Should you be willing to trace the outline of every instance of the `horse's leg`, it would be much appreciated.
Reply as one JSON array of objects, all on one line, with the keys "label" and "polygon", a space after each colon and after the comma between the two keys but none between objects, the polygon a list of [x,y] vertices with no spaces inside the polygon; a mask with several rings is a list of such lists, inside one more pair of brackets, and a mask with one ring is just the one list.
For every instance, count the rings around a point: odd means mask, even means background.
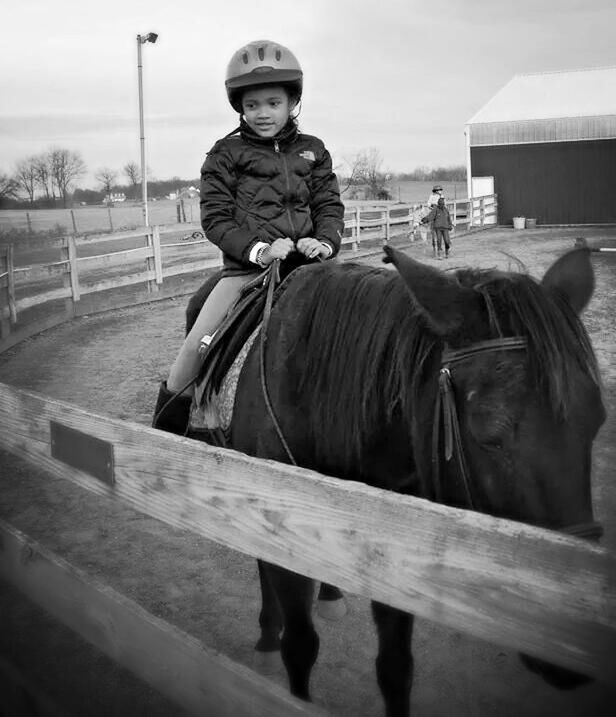
[{"label": "horse's leg", "polygon": [[414,616],[394,608],[372,601],[372,607],[373,617],[377,628],[379,645],[378,655],[376,659],[377,680],[385,702],[387,717],[408,717],[410,710],[410,696],[413,674],[413,660],[411,652],[411,640]]},{"label": "horse's leg", "polygon": [[336,587],[326,583],[321,583],[318,594],[317,612],[322,618],[332,621],[340,620],[347,612],[346,604],[344,600],[342,592]]},{"label": "horse's leg", "polygon": [[319,638],[312,621],[311,611],[313,598],[313,580],[274,565],[264,564],[275,590],[283,613],[284,629],[281,644],[282,658],[288,674],[291,693],[305,700],[310,700],[309,689],[310,672],[317,658],[319,647]]},{"label": "horse's leg", "polygon": [[280,634],[282,630],[282,615],[279,602],[271,582],[267,567],[261,560],[257,560],[260,581],[262,604],[259,616],[260,636],[255,646],[255,666],[258,672],[268,674],[277,670],[280,665]]}]

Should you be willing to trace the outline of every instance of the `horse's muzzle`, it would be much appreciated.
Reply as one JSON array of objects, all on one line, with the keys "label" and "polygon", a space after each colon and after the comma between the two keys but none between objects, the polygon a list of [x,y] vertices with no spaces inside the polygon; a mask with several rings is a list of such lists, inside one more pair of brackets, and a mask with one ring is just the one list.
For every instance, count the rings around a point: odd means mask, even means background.
[{"label": "horse's muzzle", "polygon": [[520,653],[520,658],[523,664],[531,671],[539,675],[550,685],[558,689],[564,690],[573,689],[589,683],[593,682],[594,678],[582,674],[575,671],[552,664],[541,659]]}]

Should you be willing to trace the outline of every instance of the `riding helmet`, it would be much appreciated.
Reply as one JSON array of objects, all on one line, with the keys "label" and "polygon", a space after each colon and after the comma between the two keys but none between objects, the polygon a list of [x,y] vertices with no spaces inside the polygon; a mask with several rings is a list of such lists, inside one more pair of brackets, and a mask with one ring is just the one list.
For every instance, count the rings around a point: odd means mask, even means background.
[{"label": "riding helmet", "polygon": [[443,187],[440,185],[434,185],[432,189],[432,192],[436,192],[443,191]]},{"label": "riding helmet", "polygon": [[243,92],[247,88],[262,85],[280,85],[286,88],[292,98],[297,102],[301,98],[303,83],[303,75],[300,64],[292,52],[282,45],[268,40],[259,40],[247,44],[235,52],[228,64],[225,83],[229,101],[234,109],[241,114],[242,110],[241,100]]}]

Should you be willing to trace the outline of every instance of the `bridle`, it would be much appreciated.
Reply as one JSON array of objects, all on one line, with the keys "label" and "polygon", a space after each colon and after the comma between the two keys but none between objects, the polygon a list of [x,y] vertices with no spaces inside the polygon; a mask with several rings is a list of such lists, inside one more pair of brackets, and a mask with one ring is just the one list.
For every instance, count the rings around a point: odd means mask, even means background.
[{"label": "bridle", "polygon": [[[477,510],[477,505],[464,452],[453,387],[452,368],[456,364],[482,354],[498,351],[527,351],[527,340],[523,337],[503,337],[478,342],[464,348],[455,350],[445,348],[442,354],[433,422],[432,445],[432,470],[436,502],[443,502],[443,495],[440,472],[440,428],[442,415],[444,454],[447,463],[455,456],[463,485],[467,507],[472,510]],[[272,404],[267,384],[265,366],[265,350],[275,288],[280,282],[279,267],[280,261],[276,260],[262,276],[267,288],[267,294],[261,331],[259,351],[260,380],[265,404],[276,433],[289,461],[293,466],[297,463],[283,433]],[[560,528],[559,532],[590,540],[598,540],[603,533],[603,526],[597,521],[588,522]]]},{"label": "bridle", "polygon": [[[456,406],[452,368],[458,363],[485,353],[501,351],[527,351],[527,340],[523,337],[504,337],[478,342],[461,349],[453,350],[446,347],[442,354],[433,422],[432,443],[432,473],[436,501],[442,503],[443,499],[440,465],[440,439],[441,423],[443,427],[443,450],[445,461],[449,462],[455,456],[463,488],[466,505],[471,510],[477,510],[477,503],[465,456]],[[597,520],[560,528],[559,531],[573,536],[597,541],[603,533],[603,526]]]}]

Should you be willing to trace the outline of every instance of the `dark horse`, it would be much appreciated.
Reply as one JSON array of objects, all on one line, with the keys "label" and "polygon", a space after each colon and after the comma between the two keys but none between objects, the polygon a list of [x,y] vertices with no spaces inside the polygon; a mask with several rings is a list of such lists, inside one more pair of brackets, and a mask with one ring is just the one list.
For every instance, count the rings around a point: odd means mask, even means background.
[{"label": "dark horse", "polygon": [[[319,472],[539,526],[595,538],[600,534],[592,514],[590,479],[592,443],[605,417],[596,362],[586,331],[578,317],[593,293],[594,279],[587,249],[574,250],[554,262],[540,283],[523,272],[468,269],[447,273],[431,268],[387,246],[385,260],[397,270],[331,262],[299,268],[284,288],[271,314],[264,367],[269,396],[282,433],[297,464]],[[310,673],[320,646],[311,615],[313,580],[282,568],[261,563],[263,606],[260,622],[263,642],[279,644],[293,694],[308,700]],[[412,615],[373,601],[372,610],[378,633],[377,679],[390,717],[409,714],[413,659],[411,653]],[[233,447],[250,455],[290,462],[265,403],[260,376],[261,369],[258,340],[250,351],[239,380],[230,439]],[[583,677],[528,657],[525,664],[559,686],[571,686]],[[438,418],[452,410],[437,399],[447,383],[457,420],[448,423]]]}]

